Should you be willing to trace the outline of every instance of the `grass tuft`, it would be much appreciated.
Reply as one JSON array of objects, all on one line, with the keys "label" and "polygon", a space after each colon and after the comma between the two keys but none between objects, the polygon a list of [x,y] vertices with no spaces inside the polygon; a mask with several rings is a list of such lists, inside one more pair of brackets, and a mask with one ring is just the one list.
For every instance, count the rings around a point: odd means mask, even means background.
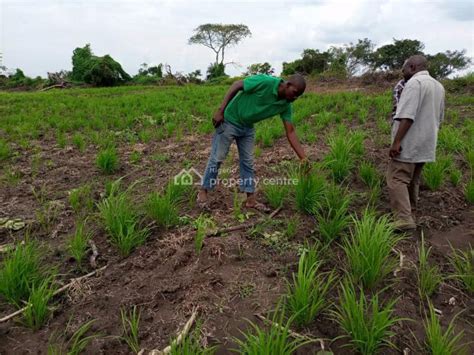
[{"label": "grass tuft", "polygon": [[366,210],[360,219],[353,218],[354,224],[354,229],[348,237],[344,240],[343,247],[347,260],[350,274],[354,282],[360,283],[367,288],[372,289],[381,281],[394,270],[397,264],[396,260],[391,254],[391,252],[401,238],[395,235],[393,226],[387,216],[378,217],[372,212]]},{"label": "grass tuft", "polygon": [[116,245],[123,256],[129,255],[132,250],[144,243],[148,236],[148,230],[140,227],[139,217],[132,207],[128,190],[124,191],[118,191],[118,187],[111,188],[110,195],[101,201],[98,205],[99,212],[103,223],[109,235],[112,244]]},{"label": "grass tuft", "polygon": [[459,249],[455,249],[451,246],[452,253],[449,259],[456,271],[455,277],[460,280],[468,292],[474,293],[474,250],[470,244],[468,251],[463,251]]},{"label": "grass tuft", "polygon": [[123,307],[120,311],[122,326],[123,334],[121,339],[126,342],[129,347],[133,352],[138,353],[140,350],[139,332],[140,318],[140,312],[135,305],[129,313]]},{"label": "grass tuft", "polygon": [[378,294],[373,295],[369,301],[360,289],[358,297],[354,286],[350,281],[344,280],[341,284],[339,298],[339,304],[333,314],[335,320],[347,335],[341,337],[350,338],[350,345],[353,349],[362,354],[376,354],[382,346],[395,347],[389,340],[394,334],[390,329],[396,323],[402,319],[393,316],[394,307],[396,300],[388,301],[384,306],[380,304]]},{"label": "grass tuft", "polygon": [[442,277],[440,273],[439,268],[435,265],[431,266],[428,262],[428,258],[431,251],[431,246],[426,250],[423,233],[422,235],[421,244],[418,251],[419,262],[418,264],[417,271],[418,285],[420,296],[423,299],[432,295],[442,281]]},{"label": "grass tuft", "polygon": [[71,237],[68,242],[67,246],[70,254],[76,261],[80,269],[82,269],[82,262],[86,255],[87,254],[88,242],[91,238],[92,234],[89,232],[85,231],[85,221],[83,221],[78,223],[75,233]]},{"label": "grass tuft", "polygon": [[118,169],[119,165],[119,158],[116,149],[113,147],[108,147],[101,150],[98,154],[96,159],[96,163],[99,169],[106,174],[112,174]]}]

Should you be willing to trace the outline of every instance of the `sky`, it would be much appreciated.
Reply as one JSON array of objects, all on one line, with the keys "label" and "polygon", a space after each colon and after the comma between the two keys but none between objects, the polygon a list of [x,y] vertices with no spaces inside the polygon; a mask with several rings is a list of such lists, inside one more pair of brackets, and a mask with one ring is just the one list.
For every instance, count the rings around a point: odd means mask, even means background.
[{"label": "sky", "polygon": [[374,1],[362,0],[298,0],[292,1],[266,0],[220,1],[162,0],[150,1],[114,0],[0,0],[0,51],[3,55],[3,64],[8,68],[20,68],[29,76],[46,76],[47,72],[72,69],[71,58],[73,49],[89,43],[95,55],[110,54],[131,75],[136,74],[142,62],[150,65],[169,63],[173,71],[188,73],[200,68],[203,73],[214,58],[213,52],[204,46],[188,44],[188,40],[197,26],[206,23],[246,24],[252,32],[252,36],[243,40],[240,44],[226,51],[225,61],[237,63],[226,66],[226,73],[239,76],[251,63],[270,62],[279,74],[283,62],[298,59],[305,48],[325,50],[334,45],[340,45],[368,37],[378,46],[391,43],[394,39],[417,39],[425,43],[425,53],[433,54],[440,51],[466,49],[469,56],[474,58],[474,1],[454,0],[423,1],[395,0]]}]

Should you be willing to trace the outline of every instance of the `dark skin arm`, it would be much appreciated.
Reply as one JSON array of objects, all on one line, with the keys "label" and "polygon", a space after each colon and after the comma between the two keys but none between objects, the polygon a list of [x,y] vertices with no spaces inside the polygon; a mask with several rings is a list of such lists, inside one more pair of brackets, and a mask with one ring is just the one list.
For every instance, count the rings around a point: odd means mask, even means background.
[{"label": "dark skin arm", "polygon": [[224,112],[226,107],[231,100],[236,96],[239,91],[243,90],[243,82],[244,81],[240,80],[233,83],[226,94],[221,105],[215,114],[213,119],[213,123],[214,127],[218,127],[224,120]]},{"label": "dark skin arm", "polygon": [[389,157],[394,158],[401,154],[401,142],[413,123],[413,120],[409,119],[400,119],[400,124],[392,145],[389,152]]},{"label": "dark skin arm", "polygon": [[300,160],[304,161],[307,159],[303,148],[300,143],[296,134],[295,129],[293,124],[286,121],[283,121],[286,133],[286,136],[291,146],[295,152],[298,156]]}]

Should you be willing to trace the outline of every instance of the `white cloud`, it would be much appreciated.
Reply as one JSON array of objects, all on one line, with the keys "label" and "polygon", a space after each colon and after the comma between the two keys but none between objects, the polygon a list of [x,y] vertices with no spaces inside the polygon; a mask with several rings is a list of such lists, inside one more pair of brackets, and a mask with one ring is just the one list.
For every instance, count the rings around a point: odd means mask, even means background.
[{"label": "white cloud", "polygon": [[425,43],[427,53],[465,48],[470,56],[474,54],[473,3],[466,1],[420,1],[398,0],[376,1],[372,0],[352,1],[153,1],[84,1],[80,0],[66,1],[44,0],[40,2],[3,0],[0,4],[0,50],[4,56],[4,64],[10,68],[21,67],[28,76],[45,75],[47,71],[71,69],[71,56],[74,48],[90,42],[94,52],[98,55],[109,54],[121,63],[127,72],[135,74],[142,62],[155,64],[165,62],[172,65],[173,70],[189,72],[199,68],[204,73],[208,64],[213,61],[213,53],[205,47],[186,44],[194,28],[203,23],[245,23],[254,35],[226,52],[226,60],[241,63],[241,69],[227,68],[230,74],[239,74],[251,63],[269,61],[279,72],[282,62],[297,59],[304,48],[316,48],[324,51],[331,46],[355,41],[366,36],[379,46],[391,42],[393,38],[418,39]]}]

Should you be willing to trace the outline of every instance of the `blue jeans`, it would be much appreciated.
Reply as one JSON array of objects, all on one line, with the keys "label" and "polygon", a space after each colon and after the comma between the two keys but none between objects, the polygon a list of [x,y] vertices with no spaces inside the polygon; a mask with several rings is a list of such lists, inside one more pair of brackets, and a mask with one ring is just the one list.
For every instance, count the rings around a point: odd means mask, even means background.
[{"label": "blue jeans", "polygon": [[202,183],[202,188],[209,190],[213,189],[217,183],[217,178],[219,169],[222,163],[225,159],[229,151],[230,146],[235,138],[239,154],[239,163],[240,175],[239,186],[241,192],[252,193],[255,191],[253,157],[255,134],[255,128],[239,127],[228,122],[224,121],[215,131],[212,141],[211,152],[203,178]]}]

